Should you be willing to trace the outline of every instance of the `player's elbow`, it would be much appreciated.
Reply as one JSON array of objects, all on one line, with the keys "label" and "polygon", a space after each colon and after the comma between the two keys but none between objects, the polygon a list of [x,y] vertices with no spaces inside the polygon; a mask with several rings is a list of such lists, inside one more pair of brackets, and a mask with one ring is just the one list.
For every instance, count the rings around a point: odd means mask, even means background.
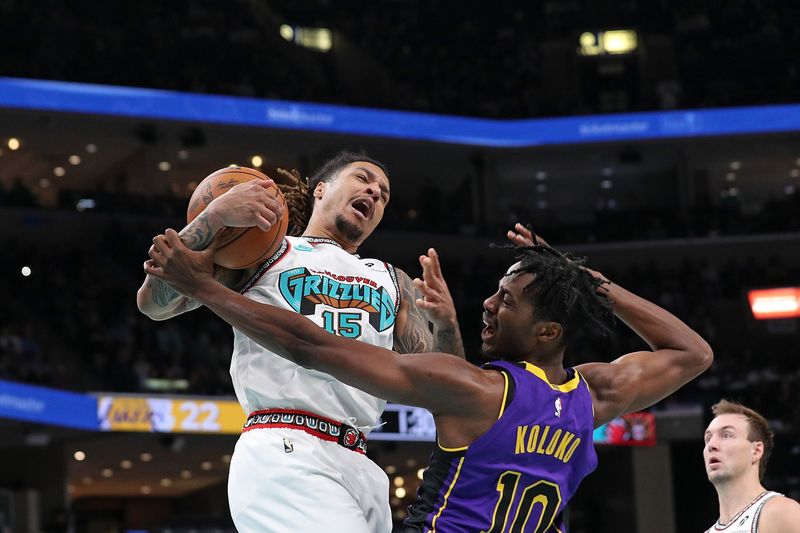
[{"label": "player's elbow", "polygon": [[712,365],[714,358],[713,350],[707,341],[699,334],[695,331],[687,328],[682,333],[675,336],[675,347],[683,353],[681,365],[685,371],[695,377],[705,371]]},{"label": "player's elbow", "polygon": [[713,350],[707,341],[701,338],[700,337],[691,350],[692,360],[693,365],[696,369],[698,374],[702,373],[712,365],[714,358]]},{"label": "player's elbow", "polygon": [[138,310],[143,314],[152,320],[157,321],[161,321],[166,320],[174,316],[174,313],[168,313],[164,307],[159,307],[149,298],[145,295],[141,289],[137,293],[136,301]]},{"label": "player's elbow", "polygon": [[139,311],[150,319],[154,321],[165,321],[173,316],[165,313],[161,313],[153,309],[149,308],[145,306],[139,306]]},{"label": "player's elbow", "polygon": [[143,295],[141,288],[137,293],[136,300],[137,307],[140,312],[149,318],[153,320],[159,320],[155,307],[151,301]]}]

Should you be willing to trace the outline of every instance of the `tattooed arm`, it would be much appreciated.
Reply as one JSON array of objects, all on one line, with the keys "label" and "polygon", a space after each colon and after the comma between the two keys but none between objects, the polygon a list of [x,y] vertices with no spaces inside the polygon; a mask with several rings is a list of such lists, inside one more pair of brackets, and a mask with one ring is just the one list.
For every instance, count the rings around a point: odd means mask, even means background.
[{"label": "tattooed arm", "polygon": [[[142,313],[154,320],[165,320],[200,307],[199,303],[180,294],[165,282],[148,274],[137,294],[137,306]],[[200,250],[205,249],[221,226],[209,220],[214,218],[204,211],[180,232],[181,239],[191,250]],[[214,276],[223,284],[233,289],[242,277],[242,271],[225,269],[218,266]],[[155,247],[151,246],[148,255],[156,253]]]},{"label": "tattooed arm", "polygon": [[[275,184],[271,179],[257,179],[234,186],[226,193],[214,198],[212,194],[205,200],[207,207],[179,233],[181,241],[189,248],[196,251],[205,249],[218,231],[225,227],[258,227],[266,232],[283,214],[283,207],[269,191]],[[187,297],[182,296],[165,282],[147,274],[143,284],[137,293],[137,305],[140,311],[153,320],[164,320],[197,308],[201,305]],[[217,280],[227,287],[236,289],[245,277],[248,271],[225,269],[217,266],[214,273]],[[158,252],[152,245],[148,254],[152,259]],[[161,239],[166,243],[162,235],[153,240]]]},{"label": "tattooed arm", "polygon": [[[423,266],[424,280],[413,280],[402,270],[396,269],[400,291],[400,306],[394,332],[394,349],[400,353],[442,352],[452,354],[461,358],[465,357],[463,344],[452,301],[439,269],[437,277],[431,270],[433,263],[430,259],[435,260],[435,266],[438,270],[438,258],[429,252],[429,256],[421,256]],[[429,327],[429,317],[433,327],[433,333]]]}]

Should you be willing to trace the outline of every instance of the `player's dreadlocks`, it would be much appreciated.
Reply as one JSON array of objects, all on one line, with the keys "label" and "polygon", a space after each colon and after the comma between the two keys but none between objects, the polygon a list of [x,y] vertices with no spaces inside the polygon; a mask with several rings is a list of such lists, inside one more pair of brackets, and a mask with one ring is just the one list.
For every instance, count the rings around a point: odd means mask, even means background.
[{"label": "player's dreadlocks", "polygon": [[532,273],[536,278],[524,289],[532,298],[538,319],[558,322],[563,327],[565,352],[569,355],[585,341],[609,336],[612,331],[613,321],[611,303],[603,286],[609,282],[597,278],[584,268],[585,259],[561,253],[541,241],[533,234],[535,245],[516,247],[516,258],[520,263],[520,267],[506,275],[521,273]]},{"label": "player's dreadlocks", "polygon": [[281,168],[277,168],[278,177],[275,180],[285,198],[289,212],[289,218],[287,234],[291,236],[301,236],[307,225],[311,212],[309,199],[311,194],[308,186],[307,179],[302,178],[298,170],[294,169],[289,170]]},{"label": "player's dreadlocks", "polygon": [[384,164],[372,158],[364,152],[353,152],[345,150],[340,152],[332,158],[325,162],[321,168],[316,171],[312,177],[303,179],[296,169],[289,170],[277,168],[279,178],[275,180],[285,197],[289,211],[289,225],[287,234],[291,236],[298,236],[302,234],[308,224],[313,208],[313,191],[319,182],[329,182],[336,178],[341,170],[348,165],[355,162],[368,162],[380,167],[388,178],[388,170]]}]

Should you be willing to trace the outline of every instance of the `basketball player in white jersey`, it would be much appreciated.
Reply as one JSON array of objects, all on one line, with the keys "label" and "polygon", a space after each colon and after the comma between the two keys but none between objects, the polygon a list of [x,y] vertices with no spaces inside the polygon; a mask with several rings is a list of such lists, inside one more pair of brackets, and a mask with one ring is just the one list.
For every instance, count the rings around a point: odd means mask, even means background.
[{"label": "basketball player in white jersey", "polygon": [[773,445],[773,435],[765,418],[757,412],[737,403],[723,400],[711,407],[715,417],[705,431],[705,445],[703,453],[707,476],[717,491],[719,500],[719,519],[706,533],[724,532],[729,533],[800,533],[800,504],[778,493],[766,490],[761,483]]},{"label": "basketball player in white jersey", "polygon": [[[248,417],[231,462],[228,489],[231,514],[239,532],[387,532],[391,530],[388,477],[366,454],[366,436],[384,409],[385,401],[339,382],[327,374],[300,367],[275,355],[236,330],[231,370],[235,392]],[[389,179],[384,165],[362,154],[342,152],[323,166],[309,181],[314,206],[302,237],[288,237],[275,255],[257,268],[244,272],[218,271],[217,278],[256,301],[268,303],[303,314],[331,333],[406,353],[439,350],[463,356],[463,348],[451,300],[434,252],[420,258],[426,281],[414,280],[381,260],[360,258],[355,251],[379,224],[390,195]],[[222,226],[258,226],[266,230],[282,214],[263,183],[256,180],[237,186],[216,200],[179,234],[190,249],[205,249]],[[165,319],[200,306],[149,275],[137,295],[138,308],[153,319]],[[168,243],[157,237],[148,254],[152,257]],[[417,300],[414,285],[424,297]]]}]

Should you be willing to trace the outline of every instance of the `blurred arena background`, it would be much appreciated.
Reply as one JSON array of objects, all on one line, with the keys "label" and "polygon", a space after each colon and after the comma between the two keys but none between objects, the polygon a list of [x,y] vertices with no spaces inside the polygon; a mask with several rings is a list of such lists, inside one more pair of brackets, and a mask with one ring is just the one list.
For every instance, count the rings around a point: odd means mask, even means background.
[{"label": "blurred arena background", "polygon": [[[232,336],[227,325],[204,310],[156,325],[137,312],[134,297],[151,237],[167,227],[182,228],[188,197],[204,175],[232,163],[263,168],[296,167],[306,176],[339,148],[364,148],[390,167],[393,194],[383,222],[362,252],[384,258],[418,276],[417,255],[431,245],[438,248],[458,309],[469,360],[478,363],[481,304],[510,259],[491,247],[515,221],[528,222],[553,244],[589,258],[591,266],[680,316],[711,342],[717,358],[712,369],[646,414],[613,424],[598,433],[599,468],[580,488],[569,509],[570,532],[679,533],[704,530],[717,516],[716,494],[705,478],[700,449],[709,405],[726,396],[764,412],[778,434],[765,486],[800,498],[800,384],[798,308],[800,297],[800,4],[775,0],[616,1],[556,0],[522,3],[387,1],[382,2],[253,0],[222,2],[78,2],[0,0],[0,295],[0,532],[233,532],[225,489],[227,466],[243,416],[233,397],[228,369]],[[392,479],[392,506],[398,521],[411,501],[432,445],[432,425],[424,411],[391,405],[382,432],[373,435],[369,451]],[[573,362],[615,356],[640,346],[621,324],[616,339]],[[786,288],[779,298],[752,300],[750,290]]]}]

